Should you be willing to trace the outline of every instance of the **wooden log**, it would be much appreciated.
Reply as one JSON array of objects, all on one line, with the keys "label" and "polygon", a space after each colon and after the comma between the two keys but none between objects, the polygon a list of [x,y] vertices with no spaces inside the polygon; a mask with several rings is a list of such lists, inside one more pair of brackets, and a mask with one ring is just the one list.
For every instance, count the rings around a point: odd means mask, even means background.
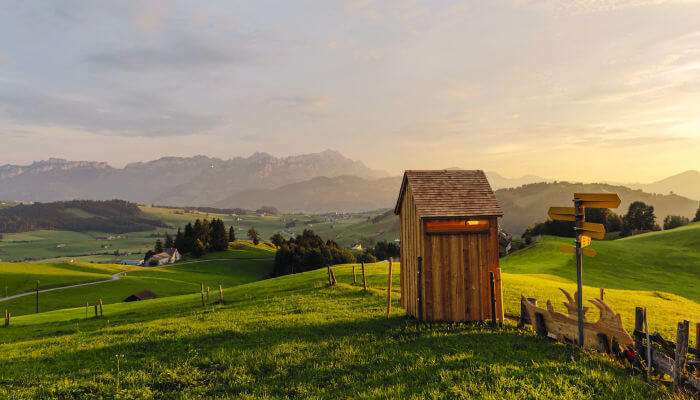
[{"label": "wooden log", "polygon": [[674,360],[667,356],[661,352],[652,349],[651,353],[652,357],[652,363],[654,367],[658,372],[662,374],[666,374],[673,377],[674,371]]},{"label": "wooden log", "polygon": [[676,348],[674,360],[674,367],[673,384],[674,390],[678,389],[682,381],[682,378],[685,372],[685,365],[687,354],[689,334],[689,321],[685,321],[678,323],[676,343]]},{"label": "wooden log", "polygon": [[224,303],[223,296],[223,291],[221,283],[219,286],[219,300],[220,304],[222,304]]},{"label": "wooden log", "polygon": [[101,319],[103,316],[103,302],[101,298],[99,300],[100,317]]},{"label": "wooden log", "polygon": [[700,378],[692,375],[688,375],[686,378],[686,386],[693,388],[695,391],[700,392]]},{"label": "wooden log", "polygon": [[544,317],[541,313],[537,312],[536,314],[535,312],[535,326],[537,334],[541,336],[547,336],[547,330]]},{"label": "wooden log", "polygon": [[[531,319],[524,301],[522,299],[521,302],[521,317],[518,326],[519,327],[521,328],[528,324],[532,324],[532,319]],[[537,306],[537,300],[534,298],[527,298],[527,300],[531,302],[536,306]]]},{"label": "wooden log", "polygon": [[366,279],[365,273],[364,262],[362,262],[361,265],[362,272],[363,284],[363,290],[365,291],[367,290]]},{"label": "wooden log", "polygon": [[387,299],[387,318],[390,314],[391,308],[392,276],[393,262],[393,257],[389,257],[388,274],[388,278]]},{"label": "wooden log", "polygon": [[610,342],[609,338],[603,333],[599,333],[597,334],[598,344],[598,348],[599,352],[607,354],[611,354]]},{"label": "wooden log", "polygon": [[352,267],[353,279],[353,284],[354,286],[357,282],[356,281],[356,275],[355,266],[353,263]]}]

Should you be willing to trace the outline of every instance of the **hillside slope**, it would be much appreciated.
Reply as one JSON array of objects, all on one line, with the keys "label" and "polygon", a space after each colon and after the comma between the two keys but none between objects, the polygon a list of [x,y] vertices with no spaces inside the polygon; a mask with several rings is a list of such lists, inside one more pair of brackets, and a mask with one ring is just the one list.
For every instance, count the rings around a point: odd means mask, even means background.
[{"label": "hillside slope", "polygon": [[118,304],[105,306],[105,320],[81,321],[81,308],[16,318],[5,334],[0,369],[0,398],[74,398],[97,397],[160,398],[453,398],[644,399],[669,397],[665,388],[624,372],[607,358],[564,345],[557,345],[506,324],[502,329],[480,324],[422,324],[405,318],[396,300],[389,319],[386,314],[383,288],[386,281],[386,263],[366,266],[371,288],[366,293],[351,284],[350,266],[336,267],[339,285],[330,289],[323,283],[327,277],[324,269],[257,282],[229,289],[224,294],[226,305],[201,307],[199,294],[153,300],[136,304]]},{"label": "hillside slope", "polygon": [[700,171],[694,170],[689,170],[682,173],[648,184],[630,184],[629,187],[641,189],[647,192],[656,193],[662,193],[667,194],[671,192],[696,200],[700,200]]},{"label": "hillside slope", "polygon": [[[591,247],[599,254],[595,257],[584,257],[584,281],[587,285],[617,289],[659,291],[675,294],[700,303],[700,227],[700,223],[694,223],[687,226],[670,230],[639,235],[619,240],[609,241],[593,241]],[[559,252],[559,245],[564,244],[572,245],[572,239],[545,236],[542,241],[530,247],[513,253],[501,259],[502,271],[513,274],[546,274],[560,277],[576,282],[576,270],[574,257],[570,254]]]}]

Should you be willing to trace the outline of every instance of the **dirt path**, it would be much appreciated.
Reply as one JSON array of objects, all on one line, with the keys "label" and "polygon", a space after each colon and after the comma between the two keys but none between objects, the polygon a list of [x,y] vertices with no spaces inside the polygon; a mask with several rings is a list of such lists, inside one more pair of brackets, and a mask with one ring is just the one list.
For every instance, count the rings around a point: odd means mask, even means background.
[{"label": "dirt path", "polygon": [[[38,293],[43,293],[53,291],[73,288],[100,284],[113,281],[120,279],[121,275],[128,272],[141,271],[149,268],[143,268],[139,269],[135,269],[118,272],[114,274],[108,279],[90,282],[74,284],[46,289],[40,289]],[[184,265],[214,261],[227,261],[250,260],[256,261],[265,260],[273,260],[270,258],[251,258],[247,259],[213,259],[189,261],[180,263],[168,264],[168,266]],[[0,302],[37,294],[36,291],[27,292],[6,297],[0,298]],[[154,269],[159,267],[150,267]]]}]

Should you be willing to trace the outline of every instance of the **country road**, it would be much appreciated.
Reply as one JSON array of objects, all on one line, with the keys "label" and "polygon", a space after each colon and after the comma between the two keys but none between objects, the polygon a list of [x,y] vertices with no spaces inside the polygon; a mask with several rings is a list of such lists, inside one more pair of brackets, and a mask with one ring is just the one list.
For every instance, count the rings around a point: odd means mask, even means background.
[{"label": "country road", "polygon": [[[160,267],[145,267],[143,268],[135,269],[118,272],[114,274],[108,279],[90,282],[73,284],[69,285],[45,289],[40,289],[38,293],[43,293],[53,291],[100,284],[113,281],[120,279],[121,275],[130,272],[140,271],[148,269],[158,268]],[[214,259],[190,261],[167,265],[169,266],[195,264],[198,263],[214,261],[225,261],[248,260],[258,261],[265,260],[273,260],[273,258],[248,258],[244,259]],[[6,297],[0,298],[0,302],[37,294],[35,290],[33,291],[27,292]]]}]

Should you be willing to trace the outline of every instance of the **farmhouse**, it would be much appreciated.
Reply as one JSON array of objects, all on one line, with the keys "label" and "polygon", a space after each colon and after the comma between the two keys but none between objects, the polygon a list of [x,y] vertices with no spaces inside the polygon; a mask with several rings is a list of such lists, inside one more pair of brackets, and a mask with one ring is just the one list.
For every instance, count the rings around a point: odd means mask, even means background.
[{"label": "farmhouse", "polygon": [[499,258],[498,217],[504,215],[482,170],[448,170],[426,171],[407,170],[404,175],[398,199],[394,212],[399,215],[401,252],[401,303],[409,315],[425,321],[462,321],[503,320]]},{"label": "farmhouse", "polygon": [[164,251],[160,253],[154,255],[145,263],[148,265],[156,265],[158,266],[166,264],[170,264],[175,262],[181,259],[181,255],[176,248],[171,248]]}]

